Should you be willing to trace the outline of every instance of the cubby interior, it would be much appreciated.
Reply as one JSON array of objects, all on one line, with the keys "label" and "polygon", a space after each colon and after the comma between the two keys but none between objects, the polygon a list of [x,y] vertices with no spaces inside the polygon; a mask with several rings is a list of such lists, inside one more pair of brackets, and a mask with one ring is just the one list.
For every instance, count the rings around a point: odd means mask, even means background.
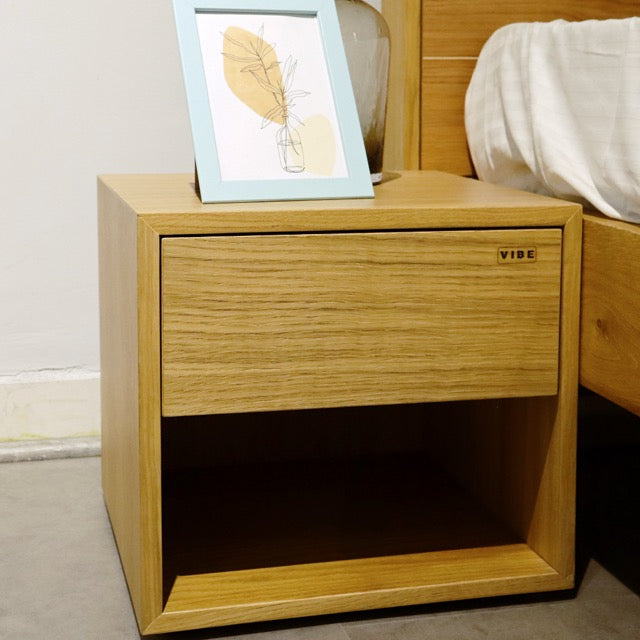
[{"label": "cubby interior", "polygon": [[[501,400],[164,418],[162,424],[162,522],[164,594],[167,599],[176,577],[286,566],[526,543],[534,515],[535,500],[552,419],[532,427],[532,415],[552,416],[553,398],[533,398],[525,400]],[[512,421],[517,412],[530,418]]]}]

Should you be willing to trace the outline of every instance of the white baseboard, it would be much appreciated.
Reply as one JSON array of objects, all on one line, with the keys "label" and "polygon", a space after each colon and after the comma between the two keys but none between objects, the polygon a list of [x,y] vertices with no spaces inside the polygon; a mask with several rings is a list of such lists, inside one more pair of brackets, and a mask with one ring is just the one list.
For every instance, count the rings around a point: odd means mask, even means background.
[{"label": "white baseboard", "polygon": [[7,376],[0,378],[0,441],[53,440],[63,438],[78,438],[95,437],[100,434],[100,384],[99,373],[89,373],[72,370],[38,372],[16,376]]},{"label": "white baseboard", "polygon": [[8,441],[0,442],[0,463],[11,462],[36,461],[66,458],[93,457],[101,455],[101,445],[99,437],[85,437],[80,438],[40,439],[17,441]]}]

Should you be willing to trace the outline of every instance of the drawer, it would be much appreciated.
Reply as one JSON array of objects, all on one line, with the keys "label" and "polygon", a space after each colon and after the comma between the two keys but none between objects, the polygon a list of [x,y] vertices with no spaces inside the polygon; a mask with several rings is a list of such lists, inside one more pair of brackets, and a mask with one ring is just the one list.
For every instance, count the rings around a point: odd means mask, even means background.
[{"label": "drawer", "polygon": [[523,229],[296,234],[184,237],[164,237],[161,242],[162,409],[165,416],[544,395],[557,393],[562,229]]}]

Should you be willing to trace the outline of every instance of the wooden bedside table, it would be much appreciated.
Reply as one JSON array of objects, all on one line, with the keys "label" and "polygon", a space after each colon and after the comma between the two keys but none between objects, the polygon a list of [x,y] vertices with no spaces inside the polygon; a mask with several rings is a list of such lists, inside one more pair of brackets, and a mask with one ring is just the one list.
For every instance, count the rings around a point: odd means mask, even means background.
[{"label": "wooden bedside table", "polygon": [[573,583],[578,311],[581,213],[577,205],[435,172],[394,174],[377,187],[375,199],[299,202],[201,205],[189,175],[108,176],[99,180],[100,276],[104,494],[140,629],[145,634],[228,624],[477,597],[570,588]]}]

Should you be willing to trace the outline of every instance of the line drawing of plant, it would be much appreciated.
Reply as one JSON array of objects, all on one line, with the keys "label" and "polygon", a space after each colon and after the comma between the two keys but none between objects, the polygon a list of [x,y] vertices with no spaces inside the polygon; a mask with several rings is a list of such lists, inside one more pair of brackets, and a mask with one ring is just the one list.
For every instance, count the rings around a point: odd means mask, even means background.
[{"label": "line drawing of plant", "polygon": [[[293,88],[293,82],[298,62],[290,54],[283,64],[275,56],[275,46],[264,41],[264,25],[262,25],[256,34],[245,43],[229,35],[228,31],[222,34],[223,38],[235,48],[233,53],[223,50],[222,55],[243,65],[240,72],[251,74],[257,84],[273,98],[273,106],[264,114],[260,129],[264,129],[272,122],[282,124],[276,133],[276,141],[280,163],[283,170],[292,173],[299,173],[305,170],[303,145],[299,134],[291,122],[305,125],[293,111],[297,99],[310,95],[308,91]],[[273,61],[269,61],[269,57],[274,57]]]}]

